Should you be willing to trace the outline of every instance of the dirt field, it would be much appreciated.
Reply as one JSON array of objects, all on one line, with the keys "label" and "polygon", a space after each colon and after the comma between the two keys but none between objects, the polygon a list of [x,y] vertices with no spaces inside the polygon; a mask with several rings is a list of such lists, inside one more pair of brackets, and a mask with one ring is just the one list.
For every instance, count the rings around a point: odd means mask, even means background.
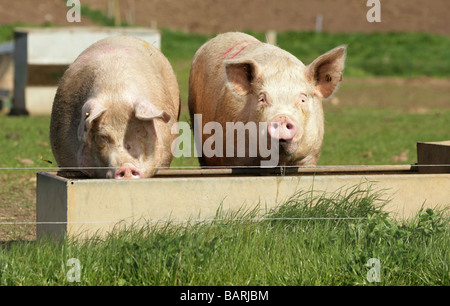
[{"label": "dirt field", "polygon": [[[412,0],[381,1],[381,23],[369,23],[365,17],[370,7],[366,7],[367,0],[221,0],[216,1],[208,0],[118,0],[122,19],[134,25],[143,26],[157,25],[157,26],[204,33],[221,32],[233,30],[249,30],[264,31],[270,29],[281,31],[290,30],[315,30],[316,15],[323,14],[323,31],[333,32],[418,31],[450,35],[450,24],[448,20],[448,13],[450,9],[450,0],[432,0],[428,1]],[[23,23],[41,25],[45,23],[49,23],[61,26],[74,25],[67,22],[66,15],[68,8],[63,0],[0,0],[0,24]],[[93,9],[99,9],[112,16],[111,4],[114,0],[81,0],[81,5],[87,5]],[[95,24],[87,18],[82,18],[81,26]]]}]

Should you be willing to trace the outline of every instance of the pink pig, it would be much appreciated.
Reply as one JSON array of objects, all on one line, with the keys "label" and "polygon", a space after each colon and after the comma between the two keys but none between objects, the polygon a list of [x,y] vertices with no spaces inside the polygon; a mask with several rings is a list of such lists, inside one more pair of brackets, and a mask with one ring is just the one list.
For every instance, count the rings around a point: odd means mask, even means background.
[{"label": "pink pig", "polygon": [[91,177],[102,178],[146,178],[154,175],[158,167],[168,167],[172,161],[171,144],[178,136],[171,133],[172,125],[177,123],[180,107],[179,88],[171,65],[160,51],[141,39],[129,36],[117,36],[104,39],[94,44],[84,51],[67,70],[61,80],[54,100],[51,117],[50,136],[52,150],[59,167],[80,167],[81,171]]},{"label": "pink pig", "polygon": [[[246,130],[245,148],[239,148],[234,137],[234,155],[213,156],[204,153],[199,159],[201,166],[260,166],[262,160],[268,159],[259,152],[253,156],[249,155],[249,144],[256,143],[254,138],[277,145],[277,165],[316,165],[321,149],[324,131],[324,118],[321,98],[328,98],[334,93],[341,79],[346,55],[346,46],[340,46],[320,56],[310,64],[306,66],[298,59],[289,53],[275,46],[264,43],[247,34],[236,32],[231,32],[219,35],[206,43],[196,52],[192,64],[189,82],[189,106],[190,114],[196,133],[202,139],[196,139],[197,151],[201,152],[210,135],[197,132],[210,122],[218,123],[225,130],[228,123],[242,122],[244,127],[250,127],[249,123],[265,124],[263,129],[258,130],[259,135],[252,135]],[[234,130],[230,131],[226,130],[220,148],[231,145],[225,141],[233,138]],[[238,154],[245,151],[247,155]]]}]

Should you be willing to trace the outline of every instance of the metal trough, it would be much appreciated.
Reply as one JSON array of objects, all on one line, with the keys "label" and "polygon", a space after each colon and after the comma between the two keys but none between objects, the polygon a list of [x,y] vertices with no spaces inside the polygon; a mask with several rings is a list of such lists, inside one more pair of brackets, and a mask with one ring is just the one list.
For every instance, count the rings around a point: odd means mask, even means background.
[{"label": "metal trough", "polygon": [[155,177],[148,179],[130,180],[87,179],[63,174],[39,172],[37,176],[37,238],[47,235],[58,237],[66,234],[70,236],[80,235],[89,237],[96,233],[102,236],[118,224],[136,224],[152,222],[185,222],[189,220],[208,219],[214,217],[219,207],[226,211],[239,209],[243,207],[252,208],[258,205],[262,213],[269,209],[281,204],[299,190],[313,190],[318,193],[327,192],[334,192],[346,186],[350,187],[362,183],[373,182],[372,190],[383,190],[386,197],[392,199],[384,208],[400,218],[412,217],[421,207],[428,208],[445,207],[450,205],[450,173],[430,174],[419,174],[417,165],[403,165],[401,166],[366,166],[304,167],[264,169],[240,168],[228,169],[161,169]]}]

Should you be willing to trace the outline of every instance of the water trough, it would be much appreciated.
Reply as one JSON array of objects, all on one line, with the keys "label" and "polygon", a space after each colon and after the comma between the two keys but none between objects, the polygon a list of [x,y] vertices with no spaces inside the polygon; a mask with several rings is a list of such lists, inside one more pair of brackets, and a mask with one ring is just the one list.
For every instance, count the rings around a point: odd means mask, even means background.
[{"label": "water trough", "polygon": [[259,170],[250,168],[226,169],[161,169],[155,177],[149,179],[129,180],[86,179],[63,173],[38,172],[37,177],[37,238],[47,235],[54,237],[80,235],[89,237],[95,234],[104,235],[118,224],[141,224],[170,221],[175,223],[196,220],[207,220],[214,217],[219,207],[226,211],[230,211],[258,206],[262,213],[281,204],[299,190],[313,190],[317,193],[332,192],[359,184],[371,184],[373,190],[382,190],[386,198],[392,199],[384,208],[399,218],[407,218],[413,216],[421,208],[441,208],[450,205],[450,170],[446,173],[420,174],[416,165],[402,165],[398,166],[353,166],[290,168],[286,169],[284,174],[280,168]]}]

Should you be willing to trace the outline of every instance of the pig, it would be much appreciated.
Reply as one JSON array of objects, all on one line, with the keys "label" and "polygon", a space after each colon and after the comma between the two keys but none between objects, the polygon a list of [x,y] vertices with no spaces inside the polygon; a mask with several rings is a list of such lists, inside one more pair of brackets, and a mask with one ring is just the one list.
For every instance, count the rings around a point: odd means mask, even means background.
[{"label": "pig", "polygon": [[[238,32],[229,32],[217,36],[201,46],[194,56],[189,77],[189,109],[191,121],[194,127],[194,134],[199,136],[196,140],[197,152],[201,152],[210,134],[199,132],[209,122],[217,122],[225,129],[222,146],[225,149],[227,139],[233,139],[234,129],[230,132],[225,128],[227,122],[242,122],[247,128],[247,123],[252,122],[259,124],[266,123],[258,131],[259,142],[265,137],[269,146],[277,146],[277,163],[271,166],[316,166],[320,154],[324,132],[324,119],[322,99],[330,97],[337,89],[342,77],[346,55],[346,45],[340,46],[320,56],[308,65],[304,65],[299,59],[279,47],[262,42],[247,34]],[[238,150],[243,150],[236,145],[236,137],[234,137],[234,155],[218,154],[211,156],[199,154],[200,166],[261,166],[263,160],[268,160],[259,150],[252,157],[249,153],[250,133],[246,130],[245,156],[239,157]]]},{"label": "pig", "polygon": [[54,157],[59,167],[77,167],[88,176],[92,178],[145,178],[152,177],[159,167],[169,167],[172,159],[171,144],[178,136],[171,132],[172,126],[177,124],[180,108],[180,98],[178,84],[170,63],[159,50],[145,41],[133,36],[113,36],[98,41],[81,53],[65,72],[59,83],[52,107],[50,130],[50,141]]}]

